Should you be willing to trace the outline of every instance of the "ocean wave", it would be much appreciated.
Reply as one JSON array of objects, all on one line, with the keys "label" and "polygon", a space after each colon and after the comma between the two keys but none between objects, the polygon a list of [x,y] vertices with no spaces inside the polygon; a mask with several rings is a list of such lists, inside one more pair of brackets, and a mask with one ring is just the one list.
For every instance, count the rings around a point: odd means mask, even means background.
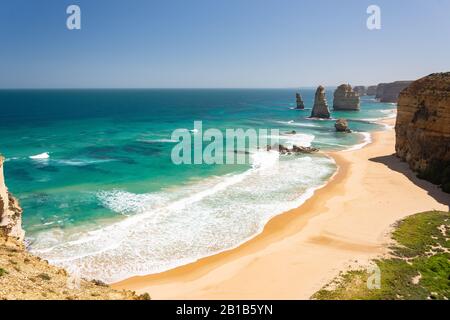
[{"label": "ocean wave", "polygon": [[369,144],[372,142],[372,138],[370,133],[368,132],[355,132],[359,134],[363,137],[363,142],[356,144],[345,150],[342,150],[345,152],[352,151],[360,149]]},{"label": "ocean wave", "polygon": [[45,152],[40,154],[29,156],[30,159],[37,160],[42,160],[49,159],[50,157],[49,153],[47,152]]},{"label": "ocean wave", "polygon": [[158,192],[146,194],[135,194],[121,190],[103,191],[97,194],[100,203],[107,208],[121,214],[128,215],[123,220],[93,231],[71,233],[57,228],[37,234],[31,247],[31,251],[55,264],[65,267],[76,268],[84,277],[100,279],[107,282],[113,282],[135,275],[142,275],[164,271],[237,246],[261,232],[269,219],[278,214],[297,207],[313,194],[314,190],[323,185],[336,169],[334,162],[329,158],[319,155],[304,156],[292,159],[283,159],[275,152],[259,151],[251,154],[252,164],[250,169],[240,173],[208,178],[201,181]]},{"label": "ocean wave", "polygon": [[291,121],[274,121],[277,123],[285,125],[300,127],[312,128],[316,127],[320,127],[321,126],[311,123],[304,123],[296,122],[293,120],[289,120]]},{"label": "ocean wave", "polygon": [[179,142],[178,140],[170,139],[166,139],[162,138],[164,139],[139,139],[136,141],[147,143],[175,143]]}]

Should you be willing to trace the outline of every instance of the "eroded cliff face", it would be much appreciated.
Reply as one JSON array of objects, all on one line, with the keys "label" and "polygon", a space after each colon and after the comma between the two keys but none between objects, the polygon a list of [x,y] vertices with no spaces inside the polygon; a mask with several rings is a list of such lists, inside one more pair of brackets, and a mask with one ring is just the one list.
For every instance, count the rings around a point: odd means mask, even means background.
[{"label": "eroded cliff face", "polygon": [[432,74],[414,82],[400,94],[398,102],[398,111],[396,123],[396,152],[398,156],[406,161],[412,169],[419,172],[425,178],[446,188],[450,191],[450,72]]},{"label": "eroded cliff face", "polygon": [[335,90],[334,95],[333,106],[334,110],[359,110],[360,106],[360,98],[358,93],[353,90],[349,84],[342,84]]},{"label": "eroded cliff face", "polygon": [[19,241],[23,241],[25,233],[22,227],[22,210],[17,200],[9,193],[4,180],[3,166],[4,162],[4,158],[0,155],[0,235],[5,236],[16,238]]}]

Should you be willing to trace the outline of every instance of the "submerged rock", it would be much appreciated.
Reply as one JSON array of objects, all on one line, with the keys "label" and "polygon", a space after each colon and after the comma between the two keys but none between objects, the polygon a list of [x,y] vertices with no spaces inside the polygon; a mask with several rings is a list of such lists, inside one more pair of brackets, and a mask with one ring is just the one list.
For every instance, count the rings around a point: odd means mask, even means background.
[{"label": "submerged rock", "polygon": [[319,86],[316,91],[315,96],[314,104],[311,115],[312,118],[330,118],[330,114],[325,94],[325,89],[323,86]]},{"label": "submerged rock", "polygon": [[348,123],[346,119],[338,119],[335,124],[335,128],[337,132],[344,132],[349,133],[352,131],[349,128]]},{"label": "submerged rock", "polygon": [[360,106],[360,100],[359,96],[352,88],[349,84],[342,84],[335,90],[334,95],[333,106],[334,110],[359,110]]},{"label": "submerged rock", "polygon": [[296,93],[296,107],[297,105],[296,109],[303,109],[305,108],[304,103],[300,94],[301,93]]},{"label": "submerged rock", "polygon": [[319,149],[318,148],[310,147],[306,147],[293,145],[292,149],[281,144],[276,144],[272,146],[268,145],[267,147],[267,151],[273,150],[277,150],[280,154],[284,155],[286,154],[290,154],[295,153],[293,154],[310,153],[314,153],[319,151]]}]

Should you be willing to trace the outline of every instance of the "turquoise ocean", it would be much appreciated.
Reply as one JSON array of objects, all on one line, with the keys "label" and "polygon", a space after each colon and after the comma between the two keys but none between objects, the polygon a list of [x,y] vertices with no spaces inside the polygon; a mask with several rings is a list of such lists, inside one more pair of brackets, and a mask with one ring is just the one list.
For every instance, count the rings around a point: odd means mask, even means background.
[{"label": "turquoise ocean", "polygon": [[[6,157],[5,174],[7,186],[19,199],[24,211],[23,223],[29,248],[34,253],[81,276],[112,282],[132,276],[161,272],[237,246],[258,234],[270,218],[303,203],[319,187],[325,184],[337,170],[334,161],[323,154],[274,156],[273,152],[251,150],[247,163],[239,165],[174,165],[171,160],[171,150],[177,142],[171,139],[172,131],[179,128],[193,129],[194,121],[202,120],[204,129],[280,129],[281,143],[316,147],[324,151],[357,149],[370,142],[370,132],[386,129],[375,121],[394,116],[396,105],[376,102],[372,97],[362,97],[361,111],[345,112],[332,112],[333,119],[347,118],[353,134],[335,133],[333,120],[309,120],[315,90],[310,88],[297,89],[170,89],[134,90],[0,90],[0,152]],[[295,110],[295,94],[301,92],[306,106],[306,110]],[[334,87],[326,89],[330,107]],[[283,134],[294,130],[296,134]]]}]

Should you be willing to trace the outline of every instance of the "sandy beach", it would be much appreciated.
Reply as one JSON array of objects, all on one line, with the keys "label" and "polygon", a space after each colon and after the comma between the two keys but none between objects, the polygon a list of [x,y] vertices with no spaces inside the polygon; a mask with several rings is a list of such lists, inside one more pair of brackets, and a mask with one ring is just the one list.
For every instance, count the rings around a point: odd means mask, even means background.
[{"label": "sandy beach", "polygon": [[[430,210],[449,210],[450,196],[440,191],[436,186],[415,177],[406,164],[394,156],[395,134],[393,128],[372,134],[372,143],[359,150],[331,153],[339,168],[337,173],[327,185],[320,189],[300,207],[275,217],[266,226],[262,233],[239,247],[163,273],[131,278],[113,285],[117,289],[131,289],[139,293],[148,292],[153,299],[307,299],[342,271],[352,266],[367,264],[369,260],[387,252],[386,245],[389,241],[389,232],[396,221],[414,213]],[[392,125],[396,119],[389,119],[387,123]]]}]

